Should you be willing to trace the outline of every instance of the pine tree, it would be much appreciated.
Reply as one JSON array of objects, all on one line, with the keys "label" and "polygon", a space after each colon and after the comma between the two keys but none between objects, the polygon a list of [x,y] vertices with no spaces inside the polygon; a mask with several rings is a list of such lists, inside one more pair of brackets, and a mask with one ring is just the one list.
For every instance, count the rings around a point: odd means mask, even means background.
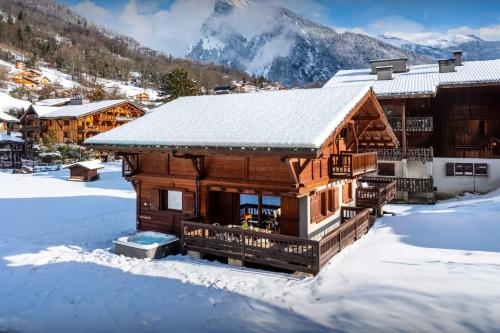
[{"label": "pine tree", "polygon": [[201,94],[201,90],[198,83],[189,78],[188,71],[185,69],[180,67],[175,69],[171,72],[163,75],[160,78],[159,97],[164,101],[168,102],[182,96],[195,96]]}]

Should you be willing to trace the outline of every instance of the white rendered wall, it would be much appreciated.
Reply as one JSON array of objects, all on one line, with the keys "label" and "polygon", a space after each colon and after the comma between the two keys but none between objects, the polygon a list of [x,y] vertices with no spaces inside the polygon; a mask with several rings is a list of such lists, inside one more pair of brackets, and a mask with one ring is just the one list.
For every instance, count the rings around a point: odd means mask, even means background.
[{"label": "white rendered wall", "polygon": [[[433,169],[434,185],[437,189],[436,194],[442,197],[455,196],[464,192],[478,192],[483,193],[491,191],[500,187],[500,159],[464,158],[436,158],[435,156],[433,163]],[[446,163],[486,163],[488,166],[488,177],[468,176],[446,176],[445,167]]]},{"label": "white rendered wall", "polygon": [[308,194],[300,199],[300,210],[299,214],[300,218],[300,237],[318,240],[322,238],[327,233],[337,227],[340,221],[340,207],[345,206],[355,206],[355,196],[357,185],[357,180],[352,180],[352,192],[353,200],[346,204],[342,203],[343,193],[342,185],[346,183],[346,179],[328,184],[317,189],[319,191],[329,188],[338,188],[338,206],[339,208],[336,213],[326,218],[318,223],[311,223],[310,204],[310,198]]}]

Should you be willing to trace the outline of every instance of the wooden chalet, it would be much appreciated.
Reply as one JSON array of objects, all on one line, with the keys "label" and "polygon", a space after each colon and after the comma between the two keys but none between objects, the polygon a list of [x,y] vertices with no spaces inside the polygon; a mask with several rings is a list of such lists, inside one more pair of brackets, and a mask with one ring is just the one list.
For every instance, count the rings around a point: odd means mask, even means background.
[{"label": "wooden chalet", "polygon": [[100,164],[99,161],[83,161],[81,162],[77,162],[72,164],[65,167],[70,170],[70,175],[69,180],[76,181],[83,181],[85,182],[98,180],[99,178],[98,170],[103,168],[103,165]]},{"label": "wooden chalet", "polygon": [[39,142],[50,134],[55,143],[69,143],[82,144],[84,140],[95,135],[109,130],[122,125],[144,115],[144,111],[141,107],[130,101],[126,100],[112,100],[90,103],[83,103],[81,99],[72,99],[69,105],[61,107],[31,106],[23,115],[21,119],[24,138],[31,142]]},{"label": "wooden chalet", "polygon": [[357,179],[377,169],[377,153],[367,151],[374,147],[396,148],[398,142],[372,90],[366,85],[351,85],[343,88],[296,90],[214,96],[183,97],[155,109],[146,117],[86,140],[86,144],[98,149],[113,150],[123,156],[123,174],[133,185],[137,193],[137,228],[174,234],[182,237],[184,250],[226,258],[233,263],[255,263],[286,269],[315,273],[337,252],[363,235],[371,224],[369,212],[380,213],[381,207],[394,197],[394,182],[364,183],[361,187]]},{"label": "wooden chalet", "polygon": [[433,201],[435,191],[440,196],[455,195],[465,191],[484,192],[500,187],[500,115],[497,97],[500,93],[500,60],[462,62],[462,52],[456,51],[453,59],[425,65],[407,66],[406,59],[393,59],[372,61],[372,69],[339,71],[324,87],[329,87],[352,82],[372,82],[374,91],[387,117],[402,146],[394,149],[377,149],[379,161],[378,172],[372,176],[371,181],[389,178],[397,182],[398,199],[416,201]]},{"label": "wooden chalet", "polygon": [[0,168],[10,168],[14,169],[16,168],[20,168],[21,164],[21,157],[23,153],[23,148],[24,144],[23,140],[19,137],[12,135],[13,134],[0,133]]},{"label": "wooden chalet", "polygon": [[134,100],[138,102],[149,102],[150,100],[150,95],[146,92],[142,92],[134,96]]}]

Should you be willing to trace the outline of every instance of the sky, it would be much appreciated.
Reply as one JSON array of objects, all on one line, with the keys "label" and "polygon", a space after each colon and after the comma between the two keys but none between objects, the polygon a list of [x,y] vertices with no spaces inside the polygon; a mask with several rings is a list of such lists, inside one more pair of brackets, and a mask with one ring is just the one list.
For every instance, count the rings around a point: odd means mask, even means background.
[{"label": "sky", "polygon": [[[500,41],[500,0],[398,0],[263,0],[252,0],[258,2],[286,7],[305,17],[341,31],[348,30],[374,36],[386,33],[400,36],[413,41],[420,41],[424,38],[439,38],[457,34],[473,34],[486,40]],[[191,44],[197,41],[200,37],[199,29],[205,20],[212,13],[214,0],[55,0],[68,5],[95,23],[131,36],[146,45],[179,56],[183,56]]]}]

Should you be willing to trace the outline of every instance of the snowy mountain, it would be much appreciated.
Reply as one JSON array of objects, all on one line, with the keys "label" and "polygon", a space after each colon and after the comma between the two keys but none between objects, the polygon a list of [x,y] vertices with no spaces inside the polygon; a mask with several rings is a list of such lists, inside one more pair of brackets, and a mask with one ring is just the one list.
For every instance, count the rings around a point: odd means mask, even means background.
[{"label": "snowy mountain", "polygon": [[461,34],[449,35],[438,33],[412,33],[408,34],[400,33],[388,33],[378,36],[378,39],[384,42],[403,49],[434,58],[449,58],[453,50],[463,50],[463,54],[464,60],[488,60],[500,58],[500,42],[496,41],[486,41],[476,36]]},{"label": "snowy mountain", "polygon": [[354,68],[368,65],[369,60],[376,58],[407,57],[411,63],[419,63],[430,60],[425,56],[421,56],[411,51],[394,46],[365,35],[348,32],[341,33],[301,17],[289,9],[249,0],[216,0],[212,14],[204,23],[201,29],[203,37],[193,45],[187,56],[191,59],[207,63],[212,62],[243,70],[258,76],[262,75],[272,81],[278,81],[290,85],[301,85],[311,82],[328,80],[339,69]]}]

